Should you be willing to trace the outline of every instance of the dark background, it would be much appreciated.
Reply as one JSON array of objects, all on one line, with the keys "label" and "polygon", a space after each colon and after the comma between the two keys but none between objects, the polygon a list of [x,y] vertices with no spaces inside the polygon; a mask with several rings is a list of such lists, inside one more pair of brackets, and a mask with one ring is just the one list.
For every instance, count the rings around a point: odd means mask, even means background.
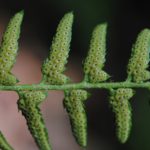
[{"label": "dark background", "polygon": [[[130,55],[132,44],[135,40],[138,33],[144,28],[150,28],[149,4],[145,1],[139,1],[139,2],[132,0],[121,1],[113,0],[56,0],[22,1],[13,0],[9,1],[5,0],[0,2],[0,20],[1,34],[4,30],[4,28],[7,24],[10,17],[20,10],[24,9],[25,13],[20,42],[20,50],[25,49],[30,53],[34,54],[35,57],[42,62],[48,54],[51,41],[59,21],[64,14],[69,11],[73,11],[75,16],[73,31],[73,36],[72,40],[70,58],[69,57],[68,74],[76,81],[80,81],[83,75],[81,69],[82,61],[86,55],[88,49],[91,32],[95,25],[104,22],[108,22],[107,47],[107,52],[105,70],[112,76],[111,81],[121,81],[126,79],[126,67]],[[136,94],[131,101],[133,112],[133,125],[130,138],[126,144],[120,145],[115,136],[115,130],[114,117],[109,106],[108,99],[108,92],[104,90],[91,90],[92,96],[86,104],[88,119],[88,125],[89,139],[88,150],[142,150],[150,150],[150,120],[149,116],[150,112],[150,108],[148,102],[150,98],[148,91],[138,89]],[[66,144],[69,144],[69,138],[65,137],[65,133],[61,135],[57,134],[55,136],[55,142],[52,142],[54,150],[79,150],[80,148],[76,146],[74,148],[75,142],[72,146],[64,147],[56,140],[61,140],[58,136],[66,138]],[[47,122],[47,126],[51,126],[51,122]],[[48,119],[51,115],[47,114]],[[21,65],[20,69],[24,69]],[[48,101],[52,101],[50,97]],[[52,109],[50,105],[48,109]],[[46,113],[54,113],[50,111]],[[0,122],[6,123],[4,120]],[[16,149],[19,149],[16,144]],[[22,54],[23,59],[24,54]],[[28,54],[26,59],[28,59]],[[25,68],[28,69],[29,66]],[[69,130],[69,125],[67,129]]]}]

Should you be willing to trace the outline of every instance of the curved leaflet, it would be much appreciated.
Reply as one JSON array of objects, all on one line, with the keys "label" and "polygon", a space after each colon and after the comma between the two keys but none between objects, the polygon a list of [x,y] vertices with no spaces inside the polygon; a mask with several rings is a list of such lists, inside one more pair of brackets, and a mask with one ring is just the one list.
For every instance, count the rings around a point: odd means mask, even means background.
[{"label": "curved leaflet", "polygon": [[120,88],[116,90],[112,90],[110,94],[111,94],[110,99],[110,104],[114,113],[115,113],[116,124],[117,130],[117,135],[118,139],[121,143],[125,143],[127,140],[129,136],[131,128],[132,121],[131,120],[132,115],[131,111],[131,107],[129,102],[130,98],[132,98],[134,94],[133,90],[128,88]]},{"label": "curved leaflet", "polygon": [[106,44],[106,34],[107,24],[103,23],[105,24],[101,24],[97,26],[96,26],[92,34],[92,37],[90,42],[90,46],[87,57],[86,58],[84,63],[84,67],[85,79],[92,83],[95,83],[107,80],[109,77],[109,76],[106,72],[102,70],[103,67],[105,62]]},{"label": "curved leaflet", "polygon": [[49,57],[47,58],[42,67],[43,79],[45,81],[50,84],[63,84],[67,82],[68,81],[68,77],[64,75],[63,74],[63,73],[65,69],[65,65],[67,62],[68,55],[70,48],[71,35],[72,29],[73,19],[73,15],[72,13],[68,13],[64,15],[64,16],[61,20],[57,28],[56,34],[53,39],[52,44],[50,49],[51,49]]},{"label": "curved leaflet", "polygon": [[23,18],[24,13],[21,11],[14,15],[10,21],[5,32],[3,36],[2,41],[0,48],[0,84],[5,85],[13,85],[17,83],[18,81],[14,75],[10,72],[12,68],[15,61],[18,49],[18,41],[20,34],[20,29]]},{"label": "curved leaflet", "polygon": [[65,93],[65,98],[63,102],[64,103],[64,107],[67,111],[70,119],[70,121],[72,128],[73,133],[78,144],[83,147],[86,147],[87,143],[87,122],[86,113],[84,107],[84,102],[89,96],[88,92],[84,90],[81,90],[77,89],[79,90],[75,90],[67,91]]},{"label": "curved leaflet", "polygon": [[150,72],[147,70],[149,62],[150,46],[150,30],[148,29],[143,29],[139,34],[135,43],[132,48],[131,58],[130,58],[127,70],[128,74],[128,80],[131,80],[135,82],[142,82],[150,79]]},{"label": "curved leaflet", "polygon": [[49,141],[48,135],[43,118],[42,117],[42,113],[41,115],[40,109],[38,105],[46,98],[46,93],[39,91],[30,91],[26,92],[19,92],[20,99],[18,101],[18,106],[19,110],[21,110],[23,115],[26,119],[28,127],[40,150],[51,150],[51,147]]}]

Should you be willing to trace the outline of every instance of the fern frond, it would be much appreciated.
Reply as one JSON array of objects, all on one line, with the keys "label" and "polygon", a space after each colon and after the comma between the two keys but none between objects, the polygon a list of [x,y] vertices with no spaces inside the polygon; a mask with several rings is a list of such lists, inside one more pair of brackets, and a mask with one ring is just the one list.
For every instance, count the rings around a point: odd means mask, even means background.
[{"label": "fern frond", "polygon": [[18,82],[18,81],[15,76],[10,73],[13,66],[15,62],[17,54],[18,48],[18,41],[20,34],[20,29],[23,18],[24,12],[22,11],[20,11],[12,17],[3,36],[2,41],[0,48],[0,84],[5,85],[13,85]]},{"label": "fern frond", "polygon": [[129,79],[135,82],[142,82],[150,79],[150,72],[148,71],[147,70],[150,58],[149,56],[150,52],[150,30],[148,29],[143,29],[139,34],[135,43],[132,48],[131,58],[130,58],[127,70],[128,74],[128,79]]},{"label": "fern frond", "polygon": [[86,147],[87,145],[87,119],[85,110],[84,106],[84,102],[89,96],[88,92],[87,91],[78,89],[79,90],[75,90],[67,91],[65,93],[65,97],[63,102],[64,106],[68,113],[71,125],[73,134],[78,144],[82,147]]},{"label": "fern frond", "polygon": [[37,91],[28,91],[26,92],[19,92],[20,99],[18,101],[18,109],[21,110],[22,114],[26,119],[29,130],[31,133],[40,150],[51,150],[51,147],[49,141],[47,130],[45,126],[44,119],[43,121],[42,115],[40,111],[39,104],[46,98],[46,94],[45,92]]},{"label": "fern frond", "polygon": [[[143,88],[150,89],[150,81],[146,81],[150,79],[150,72],[148,69],[149,65],[150,41],[150,29],[145,29],[140,32],[134,45],[133,45],[131,57],[127,69],[128,76],[126,81],[118,82],[105,82],[110,77],[104,69],[106,50],[106,34],[107,24],[105,23],[96,26],[93,31],[88,54],[84,63],[84,80],[79,83],[69,83],[69,78],[64,74],[65,68],[69,55],[71,38],[72,32],[73,16],[72,12],[65,14],[58,26],[50,48],[50,53],[48,57],[45,61],[42,67],[43,80],[38,84],[26,85],[15,85],[18,81],[15,76],[10,72],[15,62],[18,49],[18,41],[20,34],[20,29],[23,17],[23,10],[14,16],[10,21],[6,30],[3,36],[0,48],[0,90],[10,90],[15,91],[19,94],[18,106],[26,120],[29,130],[38,146],[40,150],[52,150],[43,118],[39,106],[45,99],[47,94],[47,90],[63,90],[65,94],[64,100],[63,101],[64,107],[68,113],[73,134],[77,142],[80,146],[85,148],[87,145],[87,121],[84,101],[88,99],[89,95],[86,89],[95,88],[103,88],[110,91],[110,104],[115,115],[117,136],[121,143],[125,143],[129,137],[132,123],[132,115],[130,101],[134,94],[133,88]],[[0,148],[7,150],[13,150],[7,142],[0,131]]]},{"label": "fern frond", "polygon": [[46,80],[47,83],[52,84],[64,84],[68,81],[68,77],[64,75],[63,74],[63,73],[65,69],[65,64],[67,63],[67,59],[69,54],[71,37],[72,33],[73,15],[73,13],[71,12],[66,14],[65,14],[63,18],[61,20],[57,28],[57,30],[52,42],[52,44],[50,50],[51,50],[50,53],[49,57],[47,58],[42,67],[43,79]]},{"label": "fern frond", "polygon": [[125,143],[127,140],[130,134],[131,127],[132,123],[131,118],[132,117],[131,108],[129,101],[133,96],[134,94],[133,90],[128,88],[120,88],[116,90],[111,90],[110,97],[110,104],[112,108],[112,109],[115,114],[116,123],[117,131],[116,131],[118,139],[121,143]]},{"label": "fern frond", "polygon": [[88,82],[95,83],[104,81],[108,79],[109,77],[109,76],[106,72],[102,70],[105,62],[106,46],[106,34],[107,24],[105,23],[103,24],[99,24],[101,25],[96,26],[92,34],[91,43],[90,41],[90,46],[87,57],[86,58],[84,64],[84,68],[85,78]]}]

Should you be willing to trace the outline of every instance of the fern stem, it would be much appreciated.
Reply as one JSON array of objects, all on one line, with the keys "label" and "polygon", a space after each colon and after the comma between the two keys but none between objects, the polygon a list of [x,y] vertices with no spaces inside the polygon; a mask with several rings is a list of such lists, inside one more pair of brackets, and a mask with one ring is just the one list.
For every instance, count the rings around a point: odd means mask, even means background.
[{"label": "fern stem", "polygon": [[41,83],[42,84],[37,84],[25,85],[27,84],[22,85],[6,86],[0,85],[0,90],[14,91],[27,90],[33,90],[31,91],[36,90],[62,90],[79,89],[89,89],[94,88],[105,89],[109,89],[114,88],[112,89],[119,88],[150,88],[150,82],[138,83],[129,82],[123,81],[125,82],[114,82],[104,83],[106,82],[102,83],[91,83],[83,82],[77,83],[73,83],[61,85],[48,85]]}]

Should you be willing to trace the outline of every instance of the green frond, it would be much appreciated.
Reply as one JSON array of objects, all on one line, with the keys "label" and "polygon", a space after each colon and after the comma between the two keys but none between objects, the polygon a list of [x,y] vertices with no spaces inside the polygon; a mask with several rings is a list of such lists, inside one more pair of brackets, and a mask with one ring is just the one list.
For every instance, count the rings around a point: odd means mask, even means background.
[{"label": "green frond", "polygon": [[20,99],[18,101],[18,109],[22,111],[22,114],[26,119],[28,127],[29,130],[32,135],[40,150],[51,150],[51,147],[49,141],[47,130],[45,126],[44,120],[41,113],[40,109],[38,105],[46,98],[46,94],[45,92],[37,91],[28,91],[26,92],[19,92]]},{"label": "green frond", "polygon": [[110,100],[110,104],[114,113],[115,113],[116,125],[117,131],[116,131],[118,139],[121,143],[125,143],[127,140],[130,134],[131,127],[132,123],[131,116],[132,118],[131,107],[129,101],[133,96],[134,94],[133,90],[128,88],[120,88],[116,90],[112,90],[111,93]]},{"label": "green frond", "polygon": [[[78,83],[69,83],[70,79],[64,74],[65,68],[69,55],[72,32],[72,26],[74,17],[72,12],[66,13],[59,23],[50,48],[50,53],[48,57],[44,62],[42,68],[43,79],[39,84],[25,85],[15,85],[18,81],[11,71],[16,59],[18,48],[18,42],[20,34],[20,29],[23,18],[24,12],[20,11],[11,19],[3,36],[0,48],[0,90],[9,90],[18,92],[19,98],[18,103],[18,108],[22,113],[26,120],[28,128],[40,150],[51,150],[51,147],[46,127],[41,112],[39,105],[45,100],[48,90],[63,90],[65,94],[63,104],[68,114],[73,134],[78,144],[84,148],[87,146],[87,120],[85,107],[84,103],[88,98],[90,94],[85,90],[95,88],[101,89],[103,88],[110,91],[110,105],[115,115],[116,128],[116,133],[118,138],[121,143],[125,143],[129,137],[132,123],[132,112],[130,104],[130,100],[134,94],[133,88],[141,88],[150,89],[150,82],[146,81],[150,79],[150,71],[148,70],[150,57],[149,58],[150,50],[150,29],[145,29],[140,32],[132,48],[132,52],[127,69],[128,76],[126,81],[118,82],[104,82],[110,77],[107,72],[103,69],[105,64],[107,23],[97,25],[92,34],[88,54],[85,60],[83,69],[84,71],[84,80]],[[0,131],[0,148],[4,150],[14,150],[8,143]]]},{"label": "green frond", "polygon": [[87,91],[78,89],[79,90],[75,90],[67,91],[65,93],[65,98],[63,102],[64,106],[68,113],[71,125],[73,134],[78,144],[82,147],[86,147],[87,145],[87,121],[86,114],[83,102],[89,97],[89,95]]},{"label": "green frond", "polygon": [[106,22],[95,27],[94,31],[93,31],[89,49],[88,54],[85,60],[84,65],[84,71],[85,75],[88,79],[89,82],[94,83],[104,81],[108,79],[109,77],[109,75],[105,72],[102,70],[105,62],[106,48],[106,32],[107,26]]},{"label": "green frond", "polygon": [[150,79],[150,72],[148,71],[147,70],[150,58],[149,59],[150,49],[150,30],[148,29],[143,29],[139,34],[135,43],[132,48],[131,58],[130,58],[127,70],[128,76],[128,78],[135,82],[142,82]]},{"label": "green frond", "polygon": [[[22,12],[24,11],[21,11],[16,14],[12,18],[9,23],[4,34],[2,38],[2,42],[0,48],[0,84],[5,85],[15,85],[13,84],[17,83],[17,79],[14,77],[10,77],[14,79],[11,79],[9,77],[13,75],[9,75],[14,64],[16,59],[18,48],[18,41],[20,34],[20,29],[23,18],[24,13]],[[1,80],[7,80],[7,76],[10,82],[6,81],[6,83]],[[4,79],[3,73],[4,74],[6,75]]]},{"label": "green frond", "polygon": [[64,75],[62,75],[65,69],[65,65],[67,62],[68,55],[70,50],[70,46],[72,31],[73,18],[73,14],[72,12],[64,15],[64,16],[61,20],[57,28],[57,30],[52,42],[52,44],[50,50],[50,54],[49,56],[44,63],[42,69],[43,76],[46,76],[47,82],[50,84],[63,84],[67,82],[69,78]]}]

